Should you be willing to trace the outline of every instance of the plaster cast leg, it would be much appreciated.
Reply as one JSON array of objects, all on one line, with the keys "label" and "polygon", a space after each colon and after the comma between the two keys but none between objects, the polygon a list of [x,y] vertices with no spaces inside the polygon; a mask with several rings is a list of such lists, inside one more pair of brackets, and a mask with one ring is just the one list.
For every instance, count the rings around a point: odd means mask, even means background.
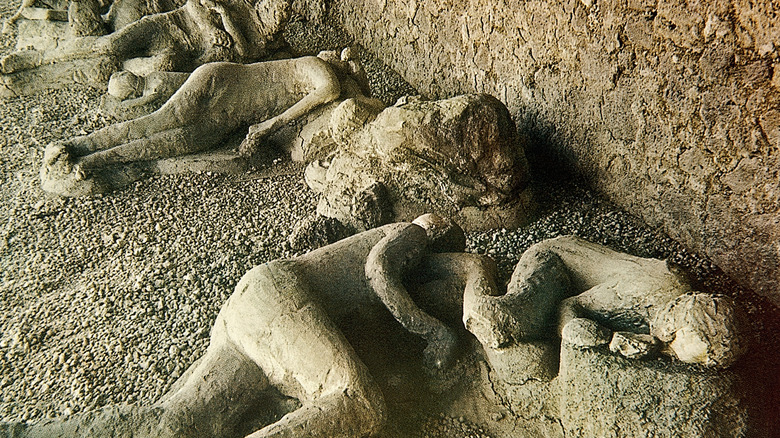
[{"label": "plaster cast leg", "polygon": [[109,36],[88,36],[61,40],[56,49],[43,51],[35,50],[22,50],[7,55],[0,60],[0,72],[7,74],[33,69],[56,62],[90,58],[112,54],[107,51]]},{"label": "plaster cast leg", "polygon": [[153,113],[143,117],[107,126],[91,134],[74,138],[65,142],[50,145],[44,158],[44,165],[54,167],[57,160],[80,165],[84,169],[98,168],[109,164],[157,159],[202,152],[214,146],[226,133],[226,126],[214,126],[206,122],[193,119],[184,125],[182,120],[196,112],[192,109],[200,103],[197,99],[179,107],[173,99]]},{"label": "plaster cast leg", "polygon": [[572,293],[568,270],[557,255],[543,248],[531,248],[523,255],[517,265],[504,295],[496,296],[489,295],[490,290],[471,289],[464,296],[464,324],[480,341],[484,345],[494,348],[498,348],[513,342],[533,340],[550,336],[550,322],[555,320],[559,302]]},{"label": "plaster cast leg", "polygon": [[178,382],[169,394],[165,395],[156,405],[162,409],[163,414],[161,419],[164,429],[160,436],[217,437],[228,435],[236,428],[249,411],[256,409],[258,400],[269,387],[268,380],[259,367],[225,340],[226,337],[213,333],[211,343],[205,355],[182,378],[183,382]]},{"label": "plaster cast leg", "polygon": [[175,67],[178,63],[174,61],[192,49],[186,44],[187,38],[183,31],[173,23],[183,12],[177,10],[169,13],[143,17],[142,19],[116,32],[103,36],[90,36],[78,37],[62,40],[55,49],[43,51],[33,50],[22,50],[7,55],[0,60],[0,71],[4,74],[8,74],[31,70],[50,64],[102,56],[110,56],[122,60],[137,56],[157,55],[161,57],[160,66]]},{"label": "plaster cast leg", "polygon": [[218,336],[214,336],[214,340],[203,358],[174,385],[178,387],[153,406],[148,407],[130,406],[110,406],[97,411],[72,416],[65,419],[50,420],[30,425],[10,424],[0,425],[0,436],[32,438],[82,437],[107,438],[183,438],[222,437],[235,429],[246,412],[253,408],[259,397],[268,386],[268,381],[256,365]]},{"label": "plaster cast leg", "polygon": [[158,436],[159,429],[156,427],[160,424],[163,413],[161,408],[138,407],[134,405],[108,406],[100,410],[72,415],[64,419],[45,420],[34,424],[10,423],[0,424],[0,437],[7,438],[75,438],[87,436],[97,438],[134,438]]},{"label": "plaster cast leg", "polygon": [[309,287],[301,282],[293,270],[296,266],[294,262],[278,261],[256,267],[244,276],[221,312],[217,324],[222,324],[232,343],[263,370],[272,384],[285,394],[299,399],[304,404],[301,408],[285,416],[279,421],[252,434],[252,438],[269,437],[331,437],[335,435],[347,437],[363,437],[374,433],[384,424],[385,418],[383,396],[365,367],[343,335],[313,297]]},{"label": "plaster cast leg", "polygon": [[195,125],[191,125],[152,134],[148,137],[133,141],[77,158],[76,163],[86,170],[105,167],[112,164],[159,159],[179,156],[202,152],[212,149],[223,137],[219,130]]}]

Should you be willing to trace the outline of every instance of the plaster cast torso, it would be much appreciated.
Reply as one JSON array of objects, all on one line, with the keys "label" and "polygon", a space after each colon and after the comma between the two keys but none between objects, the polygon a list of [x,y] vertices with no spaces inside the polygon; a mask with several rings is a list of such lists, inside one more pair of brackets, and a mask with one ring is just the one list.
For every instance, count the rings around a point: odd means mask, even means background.
[{"label": "plaster cast torso", "polygon": [[203,123],[218,126],[220,130],[227,131],[235,129],[242,125],[260,122],[283,112],[319,86],[324,84],[329,80],[338,81],[326,63],[315,57],[308,57],[295,59],[264,62],[245,65],[225,62],[211,63],[197,68],[186,82],[159,111],[170,112],[175,119],[186,122],[182,124]]},{"label": "plaster cast torso", "polygon": [[373,248],[386,237],[424,233],[420,227],[407,223],[395,223],[371,230],[292,259],[272,261],[254,268],[244,276],[237,286],[235,292],[225,304],[215,325],[215,331],[223,334],[248,357],[261,368],[271,384],[285,394],[304,400],[314,400],[330,394],[333,390],[348,387],[365,371],[353,361],[354,352],[342,333],[341,326],[355,318],[362,320],[394,307],[405,308],[403,303],[384,303],[369,283],[364,270]]},{"label": "plaster cast torso", "polygon": [[569,269],[570,276],[574,289],[582,292],[576,298],[578,303],[592,313],[606,320],[611,320],[618,325],[629,324],[646,329],[649,322],[662,307],[672,299],[690,290],[690,287],[683,279],[666,269],[666,262],[662,260],[642,258],[618,252],[581,239],[559,238],[542,243],[539,248],[553,251]]}]

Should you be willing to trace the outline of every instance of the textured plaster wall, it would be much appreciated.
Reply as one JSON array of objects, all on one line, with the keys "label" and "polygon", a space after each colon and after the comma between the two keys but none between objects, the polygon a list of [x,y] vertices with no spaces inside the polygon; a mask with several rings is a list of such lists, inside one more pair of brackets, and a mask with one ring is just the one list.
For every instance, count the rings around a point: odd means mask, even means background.
[{"label": "textured plaster wall", "polygon": [[508,105],[520,128],[539,140],[536,145],[585,177],[592,186],[651,225],[658,226],[694,250],[707,254],[736,280],[780,304],[780,2],[774,0],[670,1],[666,0],[332,0],[331,6],[347,31],[429,97],[446,97],[465,92],[486,92],[494,95]]}]

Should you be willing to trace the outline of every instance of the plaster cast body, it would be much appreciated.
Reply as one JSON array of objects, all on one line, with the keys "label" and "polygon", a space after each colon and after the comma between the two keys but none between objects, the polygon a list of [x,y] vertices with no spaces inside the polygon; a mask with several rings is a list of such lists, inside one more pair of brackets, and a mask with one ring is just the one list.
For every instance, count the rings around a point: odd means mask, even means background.
[{"label": "plaster cast body", "polygon": [[117,164],[190,154],[212,149],[237,129],[250,124],[249,133],[240,150],[250,155],[265,136],[316,107],[337,98],[340,92],[339,79],[328,63],[316,57],[299,58],[250,64],[211,63],[198,68],[179,89],[160,109],[143,117],[108,126],[91,134],[48,146],[41,171],[44,189],[66,195],[90,193],[90,170]]},{"label": "plaster cast body", "polygon": [[[63,18],[68,19],[71,35],[76,37],[92,35],[101,35],[107,32],[114,32],[146,16],[171,11],[181,6],[183,2],[174,0],[118,0],[111,2],[91,0],[81,0],[66,2],[49,2],[39,5],[37,0],[23,0],[17,12],[6,20],[3,25],[3,33],[8,34],[12,32],[20,19],[26,19],[50,21],[58,21]],[[110,2],[110,6],[105,16],[100,15]]]},{"label": "plaster cast body", "polygon": [[[580,318],[587,318],[618,332],[612,338],[613,349],[618,352],[623,344],[630,350],[620,351],[625,356],[640,356],[630,343],[644,343],[650,353],[658,339],[668,344],[668,353],[685,362],[720,368],[729,367],[744,351],[744,340],[740,336],[735,304],[729,298],[694,292],[684,276],[669,268],[663,260],[637,257],[615,251],[573,236],[566,236],[540,242],[527,250],[518,263],[504,297],[465,296],[464,323],[487,347],[500,348],[511,343],[544,338],[550,330],[550,321],[557,321],[557,333],[567,342],[586,348],[604,344],[610,338],[599,334],[600,329],[581,323]],[[620,332],[653,335],[646,338]]]},{"label": "plaster cast body", "polygon": [[477,262],[481,257],[462,253],[425,256],[430,251],[462,251],[465,240],[457,225],[435,217],[421,217],[414,224],[396,223],[362,233],[294,259],[274,261],[254,268],[241,279],[233,294],[223,306],[212,329],[210,344],[204,356],[189,369],[168,394],[151,406],[111,407],[98,411],[30,425],[4,424],[0,429],[11,436],[38,437],[93,436],[203,437],[244,436],[236,431],[251,418],[253,408],[263,393],[273,387],[284,395],[299,400],[300,406],[276,422],[265,426],[247,436],[255,438],[290,436],[332,437],[362,437],[371,435],[383,425],[385,414],[383,397],[365,366],[343,335],[340,327],[356,317],[388,309],[405,328],[423,337],[429,343],[424,353],[428,365],[435,369],[447,366],[455,352],[455,336],[450,328],[419,309],[401,284],[400,277],[422,265],[428,275],[432,272],[464,278],[462,284],[492,283],[491,271]]},{"label": "plaster cast body", "polygon": [[[97,83],[104,81],[124,63],[130,65],[136,72],[145,74],[155,71],[190,71],[199,66],[213,61],[252,62],[267,54],[267,46],[281,30],[289,16],[289,2],[281,0],[260,1],[253,6],[240,2],[215,2],[211,0],[190,0],[182,6],[172,11],[145,16],[115,32],[102,36],[87,36],[65,39],[49,50],[23,50],[12,53],[0,60],[0,70],[7,95],[29,94],[48,88],[66,85],[80,75],[94,78]],[[105,62],[95,67],[94,62],[105,58]]]},{"label": "plaster cast body", "polygon": [[368,101],[357,99],[346,100],[332,113],[330,133],[338,147],[328,159],[311,162],[306,171],[306,183],[321,195],[318,207],[318,214],[337,219],[358,229],[366,229],[393,220],[408,220],[431,208],[453,217],[468,230],[495,227],[515,227],[529,218],[534,210],[529,187],[529,173],[522,142],[504,105],[490,95],[461,95],[449,99],[429,102],[413,97],[402,98],[396,105],[386,108],[379,107]]}]

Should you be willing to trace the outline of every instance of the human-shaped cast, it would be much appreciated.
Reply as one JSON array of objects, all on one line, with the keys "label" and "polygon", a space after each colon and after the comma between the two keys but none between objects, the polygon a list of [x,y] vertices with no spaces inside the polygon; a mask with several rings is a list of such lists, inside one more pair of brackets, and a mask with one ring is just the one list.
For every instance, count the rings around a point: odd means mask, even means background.
[{"label": "human-shaped cast", "polygon": [[[623,332],[649,335],[664,344],[667,353],[684,362],[719,368],[731,366],[745,350],[745,341],[740,332],[740,317],[733,301],[726,297],[694,291],[685,275],[662,260],[630,256],[570,235],[543,241],[529,248],[522,256],[510,281],[507,293],[500,297],[467,294],[464,298],[464,320],[466,327],[476,335],[484,345],[497,348],[513,343],[546,338],[551,332],[563,337],[563,341],[580,342],[585,336],[575,340],[581,327],[593,327],[593,324],[580,324],[583,317],[621,337]],[[610,343],[608,336],[603,342]]]},{"label": "human-shaped cast", "polygon": [[221,145],[225,138],[239,129],[249,126],[249,132],[241,147],[241,153],[251,155],[264,137],[315,108],[339,97],[341,89],[339,78],[331,64],[317,57],[310,56],[300,58],[245,64],[221,62],[207,64],[197,69],[164,105],[154,112],[145,116],[105,127],[91,134],[52,144],[47,147],[41,170],[42,182],[45,190],[69,195],[80,193],[78,187],[93,184],[91,171],[112,165],[192,154],[213,149]]},{"label": "human-shaped cast", "polygon": [[[211,332],[211,341],[204,356],[192,366],[163,398],[150,406],[108,407],[98,411],[32,424],[0,424],[0,432],[29,438],[81,436],[102,437],[212,437],[237,436],[235,430],[251,420],[255,403],[271,386],[284,395],[299,400],[300,406],[277,421],[247,435],[251,438],[305,436],[323,438],[337,436],[358,438],[372,435],[383,426],[386,416],[384,399],[369,371],[345,337],[342,327],[357,317],[388,311],[408,330],[422,337],[428,343],[424,353],[425,364],[433,370],[447,367],[456,354],[457,339],[454,330],[419,308],[404,288],[402,278],[425,278],[435,274],[460,278],[454,283],[472,287],[494,287],[493,271],[481,263],[482,256],[461,253],[466,240],[461,229],[451,221],[428,214],[410,223],[396,223],[362,233],[293,259],[273,261],[254,268],[242,278],[218,315]],[[462,290],[451,290],[450,295],[463,294]]]},{"label": "human-shaped cast", "polygon": [[[106,78],[124,62],[131,59],[143,61],[134,68],[145,72],[160,71],[191,71],[198,66],[215,61],[226,61],[243,63],[256,61],[268,53],[268,46],[282,29],[289,16],[290,0],[259,0],[251,6],[243,1],[228,2],[209,0],[189,0],[182,6],[172,11],[145,16],[115,32],[101,36],[87,36],[64,39],[52,50],[23,50],[12,53],[0,60],[0,71],[5,88],[16,94],[27,94],[43,89],[66,85],[80,75]],[[100,67],[87,63],[85,68],[78,60],[95,60],[103,58],[114,60]]]}]

